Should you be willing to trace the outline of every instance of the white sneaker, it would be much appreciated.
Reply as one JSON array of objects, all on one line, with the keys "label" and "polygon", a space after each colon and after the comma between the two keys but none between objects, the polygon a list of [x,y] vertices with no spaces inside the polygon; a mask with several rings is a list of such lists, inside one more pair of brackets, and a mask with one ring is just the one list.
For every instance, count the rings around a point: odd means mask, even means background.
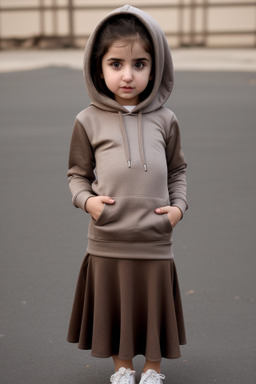
[{"label": "white sneaker", "polygon": [[117,372],[110,377],[110,382],[113,384],[135,384],[135,371],[128,368],[128,369],[121,367]]},{"label": "white sneaker", "polygon": [[165,377],[163,374],[156,373],[158,372],[154,371],[156,370],[150,369],[143,373],[142,373],[140,382],[138,383],[141,384],[163,384],[162,378],[164,381]]}]

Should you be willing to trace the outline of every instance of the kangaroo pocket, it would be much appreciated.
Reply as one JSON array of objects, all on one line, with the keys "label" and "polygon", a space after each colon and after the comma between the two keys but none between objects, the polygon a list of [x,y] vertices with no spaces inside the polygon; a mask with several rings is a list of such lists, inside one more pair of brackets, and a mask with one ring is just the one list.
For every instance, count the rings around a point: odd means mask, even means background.
[{"label": "kangaroo pocket", "polygon": [[91,220],[91,223],[89,233],[89,237],[97,240],[114,242],[112,241],[135,242],[171,242],[171,237],[172,227],[167,215],[168,214],[157,214],[153,211],[159,207],[164,206],[170,203],[164,199],[143,197],[114,197],[116,203],[112,205],[105,204],[103,211],[97,220]]}]

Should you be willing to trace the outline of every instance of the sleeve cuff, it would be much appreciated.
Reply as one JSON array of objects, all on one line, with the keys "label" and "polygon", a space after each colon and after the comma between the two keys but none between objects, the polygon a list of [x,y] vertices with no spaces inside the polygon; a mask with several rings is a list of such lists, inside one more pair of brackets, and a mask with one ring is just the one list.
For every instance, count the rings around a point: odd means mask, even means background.
[{"label": "sleeve cuff", "polygon": [[86,191],[81,191],[76,197],[74,201],[74,203],[75,207],[80,208],[85,211],[86,211],[85,208],[87,200],[91,197],[96,196],[91,193]]},{"label": "sleeve cuff", "polygon": [[185,212],[188,208],[188,207],[187,203],[183,200],[179,199],[181,200],[177,200],[172,204],[170,205],[177,207],[181,210],[182,214],[182,219],[183,217]]}]

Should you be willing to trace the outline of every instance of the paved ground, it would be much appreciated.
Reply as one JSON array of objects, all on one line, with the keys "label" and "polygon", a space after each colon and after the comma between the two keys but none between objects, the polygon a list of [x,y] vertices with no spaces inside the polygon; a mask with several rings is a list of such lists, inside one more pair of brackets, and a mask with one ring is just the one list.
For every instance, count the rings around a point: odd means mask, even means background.
[{"label": "paved ground", "polygon": [[[71,384],[106,384],[112,372],[111,359],[101,360],[90,357],[90,352],[81,351],[65,341],[68,323],[77,275],[86,249],[87,216],[72,206],[66,178],[69,143],[74,117],[88,102],[80,70],[72,68],[47,66],[47,61],[44,68],[0,74],[0,111],[1,243],[1,301],[0,314],[1,383],[6,384]],[[188,174],[190,210],[175,231],[176,262],[180,279],[189,345],[182,347],[182,358],[174,361],[163,360],[163,372],[167,375],[166,383],[181,384],[254,384],[256,380],[255,365],[256,349],[255,314],[255,275],[256,261],[255,232],[256,158],[255,153],[256,131],[256,72],[241,67],[237,70],[232,70],[204,71],[176,70],[176,80],[174,93],[168,104],[176,113],[180,121],[184,148],[189,164]],[[141,369],[142,357],[137,357],[135,363],[137,370]],[[10,62],[19,61],[19,56],[12,55]]]}]

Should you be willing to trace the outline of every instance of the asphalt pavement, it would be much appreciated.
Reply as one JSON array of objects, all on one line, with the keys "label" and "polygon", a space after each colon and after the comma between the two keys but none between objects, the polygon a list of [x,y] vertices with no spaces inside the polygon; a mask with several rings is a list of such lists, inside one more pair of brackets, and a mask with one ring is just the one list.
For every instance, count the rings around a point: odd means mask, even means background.
[{"label": "asphalt pavement", "polygon": [[[89,351],[78,350],[76,346],[66,342],[66,335],[78,272],[86,251],[88,215],[72,206],[66,175],[70,140],[75,115],[90,103],[85,91],[80,63],[63,59],[58,62],[49,60],[40,66],[26,67],[20,65],[22,53],[0,53],[0,134],[1,220],[0,339],[1,383],[6,384],[107,384],[113,371],[111,359],[92,358]],[[189,68],[188,61],[183,66],[178,64],[178,55],[176,51],[175,88],[167,106],[174,110],[180,123],[183,147],[188,163],[188,188],[189,210],[175,230],[175,257],[182,293],[188,344],[181,347],[182,357],[172,361],[164,359],[162,366],[166,384],[256,384],[255,362],[256,358],[256,291],[255,287],[256,253],[255,238],[256,154],[256,81],[255,52],[243,59],[238,52],[233,52],[233,61],[225,51],[226,61],[211,51],[203,54],[212,56],[207,64],[195,54]],[[139,378],[143,358],[139,356],[134,359]],[[15,65],[3,68],[3,62]],[[43,59],[44,51],[35,57]],[[77,52],[77,60],[81,59],[81,52]],[[182,51],[179,58],[185,57],[186,53]],[[67,51],[66,57],[73,56]]]}]

